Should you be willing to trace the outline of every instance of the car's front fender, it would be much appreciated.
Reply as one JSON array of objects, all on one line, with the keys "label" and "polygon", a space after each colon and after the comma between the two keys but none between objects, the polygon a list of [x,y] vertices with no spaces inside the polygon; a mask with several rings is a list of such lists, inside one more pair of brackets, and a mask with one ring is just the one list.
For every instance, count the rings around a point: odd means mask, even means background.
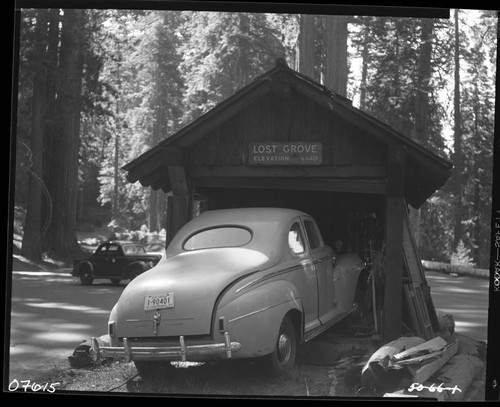
[{"label": "car's front fender", "polygon": [[238,358],[257,357],[271,353],[274,349],[278,335],[278,331],[282,321],[289,312],[293,314],[299,339],[303,331],[302,324],[302,303],[300,294],[295,286],[289,281],[279,280],[267,283],[251,289],[227,302],[217,310],[213,329],[221,334],[225,331],[229,332],[231,340],[241,343],[241,350],[234,356]]},{"label": "car's front fender", "polygon": [[90,269],[92,274],[94,274],[94,267],[91,261],[87,260],[83,260],[74,266],[72,273],[73,276],[78,277],[80,276],[81,271],[84,266],[88,266]]}]

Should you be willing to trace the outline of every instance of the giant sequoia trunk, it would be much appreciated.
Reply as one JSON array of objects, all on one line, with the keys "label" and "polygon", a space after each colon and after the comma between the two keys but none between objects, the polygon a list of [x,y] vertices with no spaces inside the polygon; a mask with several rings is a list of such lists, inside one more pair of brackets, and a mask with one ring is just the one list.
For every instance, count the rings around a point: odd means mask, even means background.
[{"label": "giant sequoia trunk", "polygon": [[[55,184],[56,176],[53,172],[52,164],[54,160],[54,149],[57,144],[57,127],[56,96],[57,92],[56,88],[59,59],[59,54],[60,20],[59,9],[49,9],[49,20],[46,61],[47,65],[46,76],[46,90],[45,95],[46,105],[43,130],[43,180],[50,193],[55,189]],[[44,225],[49,225],[52,218],[52,197],[49,193],[42,202],[43,221]]]},{"label": "giant sequoia trunk", "polygon": [[[432,39],[434,23],[432,19],[422,19],[421,34],[419,52],[417,77],[415,97],[415,140],[422,145],[427,147],[430,143],[429,138],[430,138],[431,124],[429,119],[430,113],[430,96],[431,90],[430,83],[432,72],[431,66],[432,50]],[[421,212],[422,208],[415,210],[411,209],[410,214],[410,218],[415,237],[416,243],[420,248],[421,232]]]},{"label": "giant sequoia trunk", "polygon": [[27,203],[27,208],[22,245],[22,252],[24,256],[36,261],[40,261],[42,257],[41,242],[42,212],[41,203],[43,183],[42,178],[43,123],[45,100],[46,74],[45,69],[45,51],[47,31],[47,10],[42,9],[37,12],[35,34],[34,65],[34,73],[32,103],[30,160],[26,163],[29,174],[29,189]]},{"label": "giant sequoia trunk", "polygon": [[301,73],[311,78],[314,78],[314,67],[315,63],[314,54],[314,16],[305,14],[300,16],[300,30],[298,40],[297,52],[298,56],[297,61],[298,63],[296,69]]},{"label": "giant sequoia trunk", "polygon": [[431,90],[430,85],[430,81],[432,73],[431,67],[432,47],[433,23],[433,19],[422,19],[421,44],[419,48],[419,53],[417,79],[415,98],[415,130],[416,140],[426,147],[429,141],[430,126],[429,117],[430,113],[429,96]]},{"label": "giant sequoia trunk", "polygon": [[57,112],[59,123],[56,142],[53,149],[53,159],[51,163],[52,188],[53,210],[46,242],[49,250],[63,256],[70,256],[79,252],[80,248],[76,239],[76,215],[78,184],[78,159],[81,93],[82,81],[82,38],[84,31],[84,10],[65,9],[62,24],[60,52],[60,63],[58,75],[60,82],[58,89]]},{"label": "giant sequoia trunk", "polygon": [[462,198],[462,177],[463,170],[462,139],[462,124],[460,98],[460,52],[459,45],[460,38],[458,10],[455,10],[455,44],[454,67],[455,71],[454,92],[454,151],[453,155],[454,171],[452,176],[452,180],[454,193],[454,227],[453,250],[455,250],[462,237],[462,219],[463,215]]},{"label": "giant sequoia trunk", "polygon": [[325,36],[324,40],[325,48],[325,85],[342,96],[346,96],[347,92],[348,64],[347,45],[348,30],[347,27],[347,16],[338,16],[330,15],[325,17]]}]

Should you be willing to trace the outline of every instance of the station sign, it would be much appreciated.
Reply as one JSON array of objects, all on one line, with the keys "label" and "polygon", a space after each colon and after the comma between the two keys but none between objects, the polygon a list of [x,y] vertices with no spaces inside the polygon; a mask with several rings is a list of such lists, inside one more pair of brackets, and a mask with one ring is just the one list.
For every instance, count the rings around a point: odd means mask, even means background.
[{"label": "station sign", "polygon": [[322,161],[322,142],[277,142],[267,141],[265,142],[253,142],[249,143],[248,165],[321,165]]}]

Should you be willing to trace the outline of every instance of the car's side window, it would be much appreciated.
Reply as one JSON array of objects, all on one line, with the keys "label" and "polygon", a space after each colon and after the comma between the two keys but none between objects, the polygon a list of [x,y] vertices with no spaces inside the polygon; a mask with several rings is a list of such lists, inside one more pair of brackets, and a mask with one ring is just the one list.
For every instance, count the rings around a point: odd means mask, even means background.
[{"label": "car's side window", "polygon": [[298,222],[295,222],[291,227],[288,234],[288,241],[290,249],[294,254],[298,254],[304,252],[305,248],[304,239]]},{"label": "car's side window", "polygon": [[310,220],[306,220],[305,219],[304,224],[309,241],[310,249],[313,250],[321,247],[322,245],[322,241],[318,230],[315,224]]},{"label": "car's side window", "polygon": [[112,245],[109,245],[107,253],[108,255],[117,256],[122,255],[122,251],[119,245],[114,244],[110,244]]},{"label": "car's side window", "polygon": [[104,245],[100,247],[96,250],[96,255],[100,256],[104,256],[106,253],[107,245]]}]

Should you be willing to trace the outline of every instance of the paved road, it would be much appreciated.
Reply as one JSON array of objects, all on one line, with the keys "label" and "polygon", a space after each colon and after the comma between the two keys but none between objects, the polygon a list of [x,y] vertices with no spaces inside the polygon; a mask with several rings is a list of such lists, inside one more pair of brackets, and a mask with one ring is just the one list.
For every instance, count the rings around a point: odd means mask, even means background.
[{"label": "paved road", "polygon": [[82,286],[78,280],[70,275],[70,269],[54,272],[13,272],[12,284],[9,383],[14,379],[21,380],[33,380],[69,367],[68,358],[78,344],[92,336],[100,336],[107,332],[107,322],[110,311],[126,284],[115,286],[105,280],[97,280],[92,286]]},{"label": "paved road", "polygon": [[484,279],[461,276],[454,277],[447,274],[434,272],[426,272],[426,278],[431,290],[431,296],[436,309],[451,314],[455,322],[455,330],[459,333],[468,336],[477,340],[487,341],[488,297],[489,281]]},{"label": "paved road", "polygon": [[[68,357],[79,343],[93,336],[99,336],[106,333],[109,312],[126,284],[115,286],[103,280],[98,280],[91,286],[82,286],[77,279],[73,278],[67,269],[56,272],[14,272],[12,285],[9,382],[14,379],[22,380],[42,378],[69,367]],[[487,340],[488,281],[467,277],[451,277],[444,274],[426,273],[436,309],[451,313],[456,323],[456,331],[479,340]]]}]

